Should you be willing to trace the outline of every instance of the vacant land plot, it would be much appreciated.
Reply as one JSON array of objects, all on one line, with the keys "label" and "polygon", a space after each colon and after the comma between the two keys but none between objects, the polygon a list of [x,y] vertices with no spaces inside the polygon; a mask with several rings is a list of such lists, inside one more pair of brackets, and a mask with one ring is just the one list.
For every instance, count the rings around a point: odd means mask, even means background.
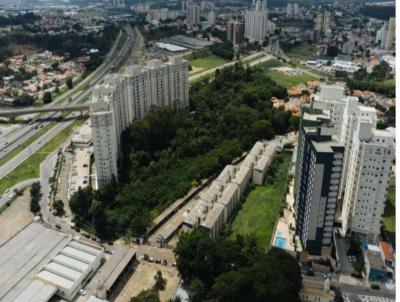
[{"label": "vacant land plot", "polygon": [[118,296],[113,302],[129,302],[131,298],[139,294],[143,290],[149,289],[153,287],[155,282],[154,277],[159,269],[162,273],[163,278],[167,281],[165,290],[160,291],[160,300],[163,302],[168,301],[170,297],[174,295],[179,284],[180,279],[178,275],[178,271],[174,268],[170,266],[165,266],[153,263],[141,262],[131,277],[124,286]]},{"label": "vacant land plot", "polygon": [[210,54],[208,56],[192,60],[189,61],[190,65],[194,66],[192,67],[200,68],[203,70],[205,70],[217,67],[218,66],[225,64],[227,61],[217,56]]},{"label": "vacant land plot", "polygon": [[264,71],[268,71],[270,68],[274,68],[279,67],[289,66],[289,65],[282,62],[276,59],[271,59],[267,61],[257,65],[257,67],[264,70]]},{"label": "vacant land plot", "polygon": [[392,243],[394,248],[395,246],[395,238],[396,234],[395,233],[396,229],[395,216],[395,186],[390,186],[388,191],[386,204],[384,213],[383,217],[384,225],[390,240]]},{"label": "vacant land plot", "polygon": [[290,75],[284,72],[278,71],[269,70],[265,72],[269,77],[279,85],[284,86],[282,87],[290,88],[297,85],[306,83],[309,81],[317,80],[318,79],[308,74],[296,75]]},{"label": "vacant land plot", "polygon": [[5,209],[0,216],[0,246],[19,231],[33,219],[33,215],[30,211],[30,197],[29,188],[24,190],[23,195],[19,196],[12,202],[10,206]]},{"label": "vacant land plot", "polygon": [[290,57],[294,57],[302,60],[306,60],[315,55],[316,55],[317,51],[317,50],[313,45],[306,43],[304,43],[294,47],[285,53]]},{"label": "vacant land plot", "polygon": [[275,159],[269,170],[266,180],[266,184],[263,186],[256,186],[249,194],[243,203],[241,208],[232,222],[232,229],[233,233],[231,236],[233,237],[237,234],[248,235],[252,235],[256,236],[257,240],[261,247],[267,247],[270,243],[275,222],[278,216],[282,201],[282,198],[285,193],[285,184],[291,158],[291,154],[282,154]]}]

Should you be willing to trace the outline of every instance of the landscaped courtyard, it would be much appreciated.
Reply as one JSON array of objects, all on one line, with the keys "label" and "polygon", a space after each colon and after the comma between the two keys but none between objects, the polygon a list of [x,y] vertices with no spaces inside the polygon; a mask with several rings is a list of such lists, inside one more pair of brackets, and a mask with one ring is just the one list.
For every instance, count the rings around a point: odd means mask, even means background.
[{"label": "landscaped courtyard", "polygon": [[283,154],[276,157],[267,174],[264,186],[257,186],[249,192],[240,209],[233,221],[231,227],[233,232],[232,239],[236,234],[247,235],[254,235],[261,247],[268,247],[270,243],[275,223],[278,217],[282,202],[282,198],[286,192],[285,187],[288,171],[291,159],[291,154]]}]

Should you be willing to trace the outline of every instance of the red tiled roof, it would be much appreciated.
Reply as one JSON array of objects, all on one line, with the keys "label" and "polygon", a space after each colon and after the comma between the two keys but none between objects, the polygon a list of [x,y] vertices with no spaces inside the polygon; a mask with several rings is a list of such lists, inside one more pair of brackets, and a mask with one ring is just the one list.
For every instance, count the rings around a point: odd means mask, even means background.
[{"label": "red tiled roof", "polygon": [[388,242],[382,241],[380,244],[382,252],[383,252],[385,260],[394,260],[394,256],[392,252],[392,250]]}]

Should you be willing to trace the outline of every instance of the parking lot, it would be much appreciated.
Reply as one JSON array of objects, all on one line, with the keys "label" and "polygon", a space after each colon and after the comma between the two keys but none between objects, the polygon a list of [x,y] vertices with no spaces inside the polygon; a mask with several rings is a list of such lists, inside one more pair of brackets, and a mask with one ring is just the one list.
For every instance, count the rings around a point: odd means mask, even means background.
[{"label": "parking lot", "polygon": [[1,245],[18,232],[30,222],[32,221],[33,215],[30,211],[30,197],[29,188],[24,190],[22,195],[17,197],[11,204],[0,216],[0,245]]},{"label": "parking lot", "polygon": [[336,238],[336,242],[337,246],[336,246],[339,258],[338,261],[340,264],[340,270],[341,274],[350,275],[354,271],[352,263],[351,264],[347,255],[347,251],[349,250],[349,243],[347,243],[345,239],[335,234]]}]

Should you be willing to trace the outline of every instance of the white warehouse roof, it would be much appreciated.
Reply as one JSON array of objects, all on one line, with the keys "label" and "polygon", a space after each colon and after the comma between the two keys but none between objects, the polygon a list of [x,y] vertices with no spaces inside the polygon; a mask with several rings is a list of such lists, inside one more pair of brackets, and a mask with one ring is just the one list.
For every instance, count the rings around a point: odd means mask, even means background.
[{"label": "white warehouse roof", "polygon": [[56,294],[68,300],[72,299],[80,289],[83,280],[92,272],[96,271],[100,265],[105,253],[103,249],[89,242],[74,239],[66,234],[37,223],[30,223],[7,242],[0,246],[0,301],[13,302],[47,302]]}]

